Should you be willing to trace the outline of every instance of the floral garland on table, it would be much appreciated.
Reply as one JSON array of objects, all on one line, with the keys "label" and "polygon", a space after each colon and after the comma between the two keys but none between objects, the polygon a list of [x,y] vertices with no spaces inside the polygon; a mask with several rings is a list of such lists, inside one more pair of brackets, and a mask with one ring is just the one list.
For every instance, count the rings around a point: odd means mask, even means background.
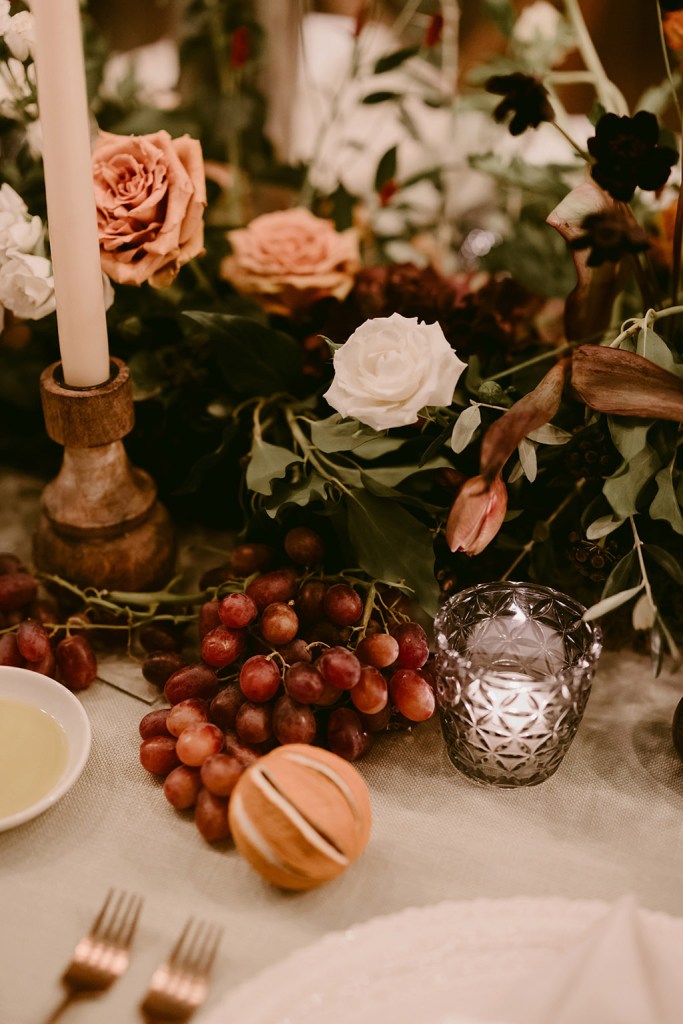
[{"label": "floral garland on table", "polygon": [[[666,645],[675,656],[683,617],[669,582],[683,583],[683,487],[677,441],[683,406],[677,315],[683,217],[671,176],[679,155],[657,119],[671,103],[678,110],[676,54],[683,48],[680,5],[661,2],[660,21],[669,78],[633,116],[601,65],[575,0],[565,0],[562,10],[538,0],[515,19],[510,4],[495,5],[509,44],[506,56],[474,72],[478,87],[454,98],[442,71],[453,67],[449,21],[426,4],[414,27],[415,43],[368,59],[361,23],[353,34],[350,81],[358,108],[399,111],[410,135],[407,95],[419,79],[431,105],[459,124],[487,124],[493,151],[471,154],[468,172],[480,183],[496,180],[502,195],[474,227],[453,216],[453,195],[464,181],[430,149],[420,169],[406,172],[398,141],[379,156],[370,192],[353,195],[324,161],[324,138],[307,167],[282,166],[256,127],[263,111],[254,86],[261,36],[247,4],[218,6],[198,0],[188,8],[184,57],[214,55],[205,76],[183,84],[174,110],[142,100],[129,81],[106,93],[103,45],[87,23],[94,112],[102,132],[93,157],[103,269],[116,286],[109,322],[113,348],[131,364],[139,404],[133,456],[151,470],[182,514],[213,507],[225,525],[238,492],[247,539],[270,542],[298,524],[313,524],[326,539],[334,570],[355,564],[371,579],[399,581],[430,615],[443,595],[480,580],[521,575],[559,584],[591,606],[591,616],[627,608],[659,666]],[[0,1],[0,108],[4,146],[0,200],[0,302],[5,312],[0,375],[8,381],[56,356],[51,269],[47,252],[28,13],[23,4]],[[578,140],[557,92],[571,78],[593,84],[599,105]],[[534,139],[556,131],[561,147],[558,163],[548,166],[528,159]],[[426,221],[404,215],[415,186],[430,187],[437,201]],[[586,69],[573,73],[556,69],[570,50],[579,50]],[[515,149],[506,160],[499,156],[513,136]],[[382,234],[389,212],[397,234]]]}]

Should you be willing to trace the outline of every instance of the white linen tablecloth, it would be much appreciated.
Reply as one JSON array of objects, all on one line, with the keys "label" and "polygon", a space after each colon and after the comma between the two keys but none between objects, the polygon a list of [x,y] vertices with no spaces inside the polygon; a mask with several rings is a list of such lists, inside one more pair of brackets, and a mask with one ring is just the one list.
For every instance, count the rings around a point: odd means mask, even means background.
[{"label": "white linen tablecloth", "polygon": [[[268,886],[232,849],[207,846],[192,823],[165,803],[159,784],[139,767],[137,726],[148,705],[99,681],[81,697],[93,728],[91,757],[79,782],[54,808],[18,829],[0,835],[0,1021],[4,1024],[39,1024],[60,996],[59,976],[111,885],[144,894],[145,904],[129,970],[108,994],[70,1008],[69,1024],[128,1024],[138,1020],[136,1006],[158,961],[166,954],[189,915],[201,915],[226,927],[207,1007],[233,986],[321,935],[386,913],[445,900],[524,895],[614,899],[631,892],[642,906],[683,916],[683,769],[670,744],[670,721],[683,689],[683,677],[666,672],[652,680],[647,660],[627,652],[603,655],[585,716],[573,746],[555,776],[537,788],[503,792],[471,784],[449,765],[435,720],[410,732],[385,735],[359,767],[371,790],[375,825],[367,852],[340,879],[310,894],[285,894]],[[16,519],[0,504],[0,549],[15,546]]]}]

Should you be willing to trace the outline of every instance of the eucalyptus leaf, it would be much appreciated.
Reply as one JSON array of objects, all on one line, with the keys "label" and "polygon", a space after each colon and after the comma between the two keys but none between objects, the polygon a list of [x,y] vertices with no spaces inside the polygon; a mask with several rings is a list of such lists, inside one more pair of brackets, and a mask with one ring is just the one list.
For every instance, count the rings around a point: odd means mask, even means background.
[{"label": "eucalyptus leaf", "polygon": [[271,495],[273,490],[273,484],[276,479],[284,477],[290,466],[303,461],[301,457],[286,448],[270,444],[260,439],[255,439],[251,456],[246,473],[246,486],[251,490],[264,495]]},{"label": "eucalyptus leaf", "polygon": [[637,337],[636,350],[638,354],[674,374],[683,375],[683,368],[675,362],[672,352],[662,338],[649,328],[648,331],[640,330]]},{"label": "eucalyptus leaf", "polygon": [[438,605],[438,588],[433,571],[434,558],[432,534],[428,528],[395,502],[385,500],[365,491],[354,491],[347,503],[349,540],[363,570],[375,578],[401,581],[412,590],[417,601],[427,614],[434,615]]},{"label": "eucalyptus leaf", "polygon": [[638,599],[635,604],[632,611],[632,626],[637,631],[643,631],[651,629],[655,625],[657,611],[650,598],[647,593],[643,593]]},{"label": "eucalyptus leaf", "polygon": [[517,447],[520,461],[524,474],[530,482],[534,482],[537,475],[537,465],[536,450],[534,444],[525,438],[523,438]]},{"label": "eucalyptus leaf", "polygon": [[634,585],[636,579],[640,578],[640,569],[636,553],[635,551],[631,550],[618,562],[610,574],[604,586],[601,598],[605,599]]},{"label": "eucalyptus leaf", "polygon": [[683,569],[677,559],[667,550],[659,546],[648,543],[643,545],[643,551],[660,565],[676,583],[683,586]]},{"label": "eucalyptus leaf", "polygon": [[453,451],[457,454],[461,453],[471,442],[477,430],[481,423],[481,408],[477,405],[471,405],[462,412],[458,417],[454,425],[450,443]]},{"label": "eucalyptus leaf", "polygon": [[548,423],[527,434],[527,439],[534,442],[549,445],[564,445],[572,439],[572,434],[552,424]]},{"label": "eucalyptus leaf", "polygon": [[596,540],[608,535],[620,527],[625,521],[624,519],[610,515],[606,515],[600,517],[592,522],[586,530],[586,536],[588,540]]},{"label": "eucalyptus leaf", "polygon": [[608,613],[626,603],[638,594],[643,588],[644,584],[641,581],[641,584],[628,590],[620,592],[602,600],[593,605],[583,614],[583,621],[592,621]]}]

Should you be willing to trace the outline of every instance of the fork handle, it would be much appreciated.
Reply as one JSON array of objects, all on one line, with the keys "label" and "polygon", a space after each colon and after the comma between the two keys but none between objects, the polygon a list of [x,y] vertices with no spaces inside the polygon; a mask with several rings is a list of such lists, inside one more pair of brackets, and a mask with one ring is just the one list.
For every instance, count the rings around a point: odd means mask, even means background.
[{"label": "fork handle", "polygon": [[53,1024],[61,1017],[64,1012],[78,997],[79,993],[71,990],[66,992],[58,1005],[53,1010],[49,1016],[45,1020],[42,1024]]}]

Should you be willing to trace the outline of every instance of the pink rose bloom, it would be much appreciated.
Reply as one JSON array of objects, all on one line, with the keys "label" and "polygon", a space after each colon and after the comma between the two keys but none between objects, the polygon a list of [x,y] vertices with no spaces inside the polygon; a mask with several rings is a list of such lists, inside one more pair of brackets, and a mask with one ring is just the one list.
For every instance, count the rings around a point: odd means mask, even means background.
[{"label": "pink rose bloom", "polygon": [[295,208],[262,215],[256,218],[245,228],[228,232],[233,251],[221,264],[221,275],[241,293],[254,296],[267,310],[283,315],[295,315],[305,310],[318,300],[329,296],[343,300],[351,289],[355,274],[360,266],[357,236],[353,229],[338,233],[330,221],[316,217],[307,209]]},{"label": "pink rose bloom", "polygon": [[116,283],[138,285],[148,281],[153,287],[167,287],[173,281],[181,266],[203,252],[203,214],[206,203],[206,189],[201,144],[187,135],[174,140],[165,130],[144,136],[121,136],[102,132],[93,153],[93,168],[102,268]]},{"label": "pink rose bloom", "polygon": [[452,552],[460,551],[470,555],[480,554],[499,531],[506,513],[508,499],[506,487],[500,476],[497,476],[489,486],[483,476],[475,476],[467,481],[460,490],[451,508],[446,527],[446,539]]}]

